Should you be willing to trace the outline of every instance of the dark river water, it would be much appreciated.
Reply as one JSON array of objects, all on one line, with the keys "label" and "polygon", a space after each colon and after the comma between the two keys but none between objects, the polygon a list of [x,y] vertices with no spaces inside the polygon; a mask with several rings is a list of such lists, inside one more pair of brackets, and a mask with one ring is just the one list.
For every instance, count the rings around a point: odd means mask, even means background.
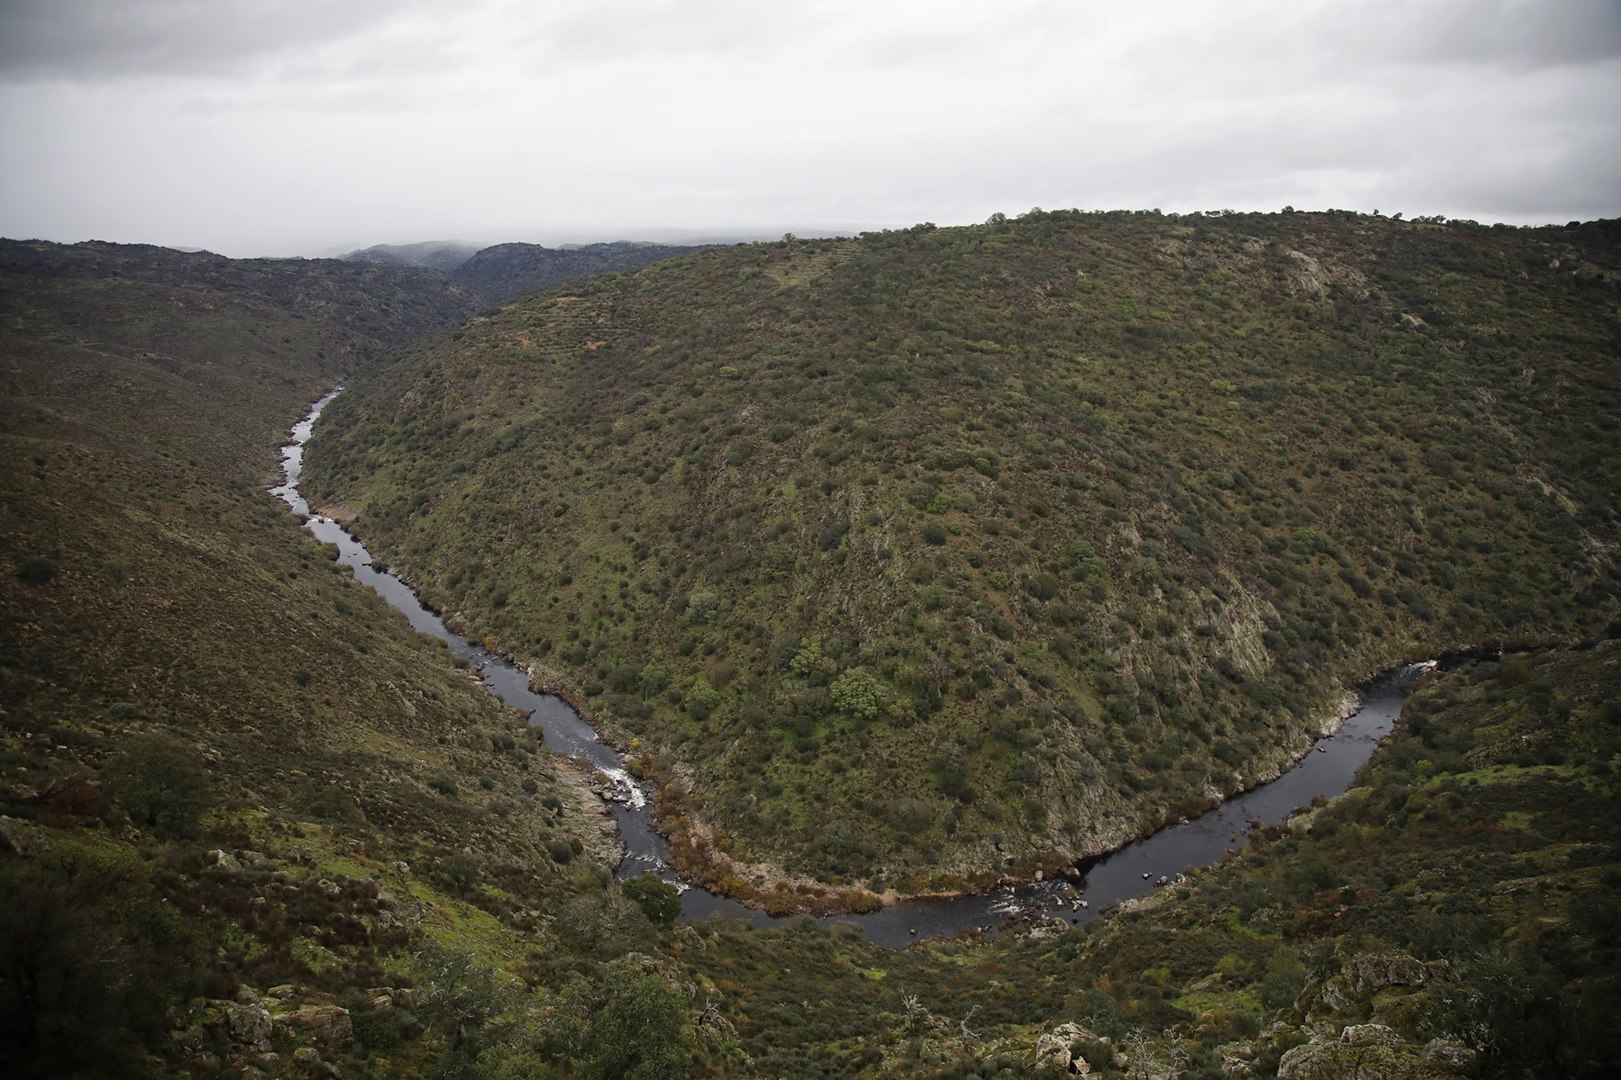
[{"label": "dark river water", "polygon": [[[984,894],[894,904],[874,913],[823,918],[860,925],[876,943],[893,945],[980,929],[992,932],[1009,921],[1046,916],[1077,924],[1096,918],[1113,904],[1147,894],[1191,867],[1204,867],[1243,846],[1254,823],[1277,824],[1318,795],[1339,795],[1394,724],[1414,680],[1434,663],[1404,666],[1359,688],[1361,705],[1337,734],[1320,740],[1297,764],[1275,780],[1236,797],[1193,820],[1167,828],[1080,866],[1068,878],[1001,889]],[[548,748],[592,764],[612,781],[615,797],[610,804],[628,853],[618,872],[621,878],[652,871],[682,888],[682,918],[689,920],[722,913],[764,926],[780,920],[681,881],[666,861],[669,846],[654,827],[646,794],[626,771],[621,755],[600,741],[592,727],[559,697],[530,690],[528,673],[451,630],[399,579],[374,567],[368,550],[329,517],[313,516],[298,489],[305,445],[323,408],[340,391],[334,391],[316,403],[292,431],[292,442],[283,448],[284,483],[270,490],[299,514],[315,537],[338,548],[339,560],[406,617],[414,628],[437,638],[480,673],[485,686],[505,704],[529,713]]]}]

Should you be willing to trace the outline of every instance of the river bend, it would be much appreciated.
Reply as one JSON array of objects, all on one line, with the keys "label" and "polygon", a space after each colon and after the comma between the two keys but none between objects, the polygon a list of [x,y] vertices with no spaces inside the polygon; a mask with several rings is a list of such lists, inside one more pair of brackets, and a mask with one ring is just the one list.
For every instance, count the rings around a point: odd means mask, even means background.
[{"label": "river bend", "polygon": [[[1298,763],[1274,780],[1235,797],[1195,819],[1169,827],[1084,864],[1069,879],[1003,887],[991,893],[896,903],[873,913],[830,916],[819,921],[855,923],[879,944],[896,945],[978,929],[994,930],[1009,920],[1047,916],[1077,924],[1092,920],[1113,905],[1147,894],[1192,866],[1204,867],[1243,846],[1256,823],[1277,824],[1319,795],[1341,794],[1384,736],[1390,732],[1416,677],[1433,664],[1407,665],[1360,687],[1361,705],[1336,734],[1320,740]],[[401,580],[375,567],[369,551],[333,519],[313,514],[298,488],[305,446],[321,413],[342,388],[323,396],[291,430],[291,442],[282,449],[284,481],[270,491],[288,504],[317,538],[338,548],[338,560],[406,617],[415,629],[444,641],[453,654],[475,668],[487,689],[505,704],[529,714],[549,749],[589,763],[612,780],[615,797],[609,802],[628,853],[618,872],[621,878],[652,871],[681,888],[683,921],[724,913],[764,926],[781,920],[680,880],[667,862],[668,844],[655,828],[645,792],[626,771],[623,757],[600,740],[592,727],[559,697],[531,690],[526,672],[450,629]]]}]

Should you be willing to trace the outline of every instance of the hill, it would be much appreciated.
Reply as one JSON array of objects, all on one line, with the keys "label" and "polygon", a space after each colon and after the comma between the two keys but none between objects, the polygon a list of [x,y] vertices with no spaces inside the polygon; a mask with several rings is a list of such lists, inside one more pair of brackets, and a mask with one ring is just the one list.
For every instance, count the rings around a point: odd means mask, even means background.
[{"label": "hill", "polygon": [[[647,992],[641,973],[596,966],[598,942],[652,943],[653,927],[608,881],[618,848],[587,781],[537,748],[532,732],[330,558],[267,492],[288,427],[314,397],[391,346],[459,316],[470,300],[436,274],[326,261],[233,261],[134,246],[0,244],[0,960],[0,1070],[11,1076],[208,1075],[248,1067],[278,1076],[362,1064],[382,1075],[419,1074],[467,1050],[457,1032],[508,1001],[521,972],[539,986],[574,981],[575,1010],[601,1009],[617,990]],[[597,1044],[582,1025],[574,1052],[586,1062]]]},{"label": "hill", "polygon": [[736,1027],[755,1074],[897,1077],[1103,1076],[1402,1078],[1606,1076],[1621,1058],[1614,1017],[1621,994],[1621,856],[1611,823],[1617,810],[1616,755],[1621,745],[1621,641],[1607,640],[1580,649],[1516,656],[1433,677],[1415,693],[1396,732],[1343,796],[1254,835],[1241,853],[1080,929],[1051,927],[988,947],[967,941],[896,951],[873,948],[856,934],[791,926],[764,933],[721,921],[676,939],[671,950],[701,986],[726,989],[724,1013]]},{"label": "hill", "polygon": [[1621,394],[1616,325],[1618,230],[1613,222],[1534,230],[1324,214],[1171,216],[1032,212],[1019,220],[711,250],[527,299],[475,320],[445,343],[360,376],[311,444],[312,487],[358,513],[357,528],[430,599],[540,669],[668,782],[667,803],[693,813],[686,857],[720,887],[748,891],[724,856],[911,892],[1099,851],[1275,773],[1333,718],[1347,687],[1395,662],[1481,642],[1575,640],[1616,617]]},{"label": "hill", "polygon": [[[34,241],[0,240],[0,267],[12,290],[26,291],[34,283],[57,282],[70,289],[75,282],[94,290],[93,282],[127,282],[200,291],[199,303],[216,305],[257,304],[296,319],[319,319],[341,335],[334,342],[345,356],[377,355],[380,346],[398,346],[467,316],[477,305],[476,299],[432,271],[321,259],[232,259],[206,252],[184,252],[162,247],[92,241],[71,245]],[[94,302],[84,304],[86,317],[95,311]]]},{"label": "hill", "polygon": [[525,243],[509,243],[483,248],[457,266],[449,275],[455,283],[491,303],[568,281],[604,273],[632,269],[699,250],[695,247],[619,241],[556,249]]},{"label": "hill", "polygon": [[430,241],[401,245],[380,244],[341,255],[342,260],[400,266],[417,266],[437,271],[448,276],[479,249],[479,245],[460,241]]}]

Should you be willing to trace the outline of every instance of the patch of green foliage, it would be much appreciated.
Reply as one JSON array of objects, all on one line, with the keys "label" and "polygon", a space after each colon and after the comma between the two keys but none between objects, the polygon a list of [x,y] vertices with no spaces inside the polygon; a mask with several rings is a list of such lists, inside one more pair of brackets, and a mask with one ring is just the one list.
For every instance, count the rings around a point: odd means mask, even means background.
[{"label": "patch of green foliage", "polygon": [[[1349,1024],[1380,1024],[1395,1033],[1391,1061],[1425,1062],[1422,1076],[1592,1076],[1621,1055],[1613,1019],[1621,998],[1621,849],[1612,826],[1621,800],[1621,639],[1581,650],[1545,652],[1439,675],[1415,693],[1392,741],[1360,772],[1353,790],[1311,813],[1308,828],[1267,828],[1241,853],[1116,915],[1061,933],[982,945],[932,944],[897,952],[871,946],[854,928],[818,929],[811,924],[764,931],[719,919],[676,941],[676,953],[701,985],[713,988],[757,1068],[765,1074],[900,1076],[1034,1074],[1038,1039],[1071,1023],[1083,1031],[1069,1040],[1097,1075],[1221,1077],[1239,1060],[1268,1075],[1284,1054],[1317,1036],[1331,1044]],[[1529,822],[1529,829],[1501,824],[1506,815]]]}]

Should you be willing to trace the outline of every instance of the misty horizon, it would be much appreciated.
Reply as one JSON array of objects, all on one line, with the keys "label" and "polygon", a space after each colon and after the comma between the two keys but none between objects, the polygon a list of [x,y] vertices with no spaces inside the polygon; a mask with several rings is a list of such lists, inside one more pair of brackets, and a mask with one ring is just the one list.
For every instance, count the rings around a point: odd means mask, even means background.
[{"label": "misty horizon", "polygon": [[1343,208],[1529,225],[1621,214],[1621,166],[1612,119],[1621,112],[1621,6],[1608,0],[1443,0],[1419,6],[1381,0],[1349,9],[1320,0],[1292,4],[1070,4],[820,0],[782,10],[716,0],[510,6],[502,0],[468,0],[452,10],[422,0],[167,2],[0,0],[0,116],[10,151],[0,186],[0,234],[70,242],[91,237],[202,248],[234,255],[306,254],[444,236],[557,244],[701,234],[770,236],[973,223],[1035,207],[1191,211]]}]

